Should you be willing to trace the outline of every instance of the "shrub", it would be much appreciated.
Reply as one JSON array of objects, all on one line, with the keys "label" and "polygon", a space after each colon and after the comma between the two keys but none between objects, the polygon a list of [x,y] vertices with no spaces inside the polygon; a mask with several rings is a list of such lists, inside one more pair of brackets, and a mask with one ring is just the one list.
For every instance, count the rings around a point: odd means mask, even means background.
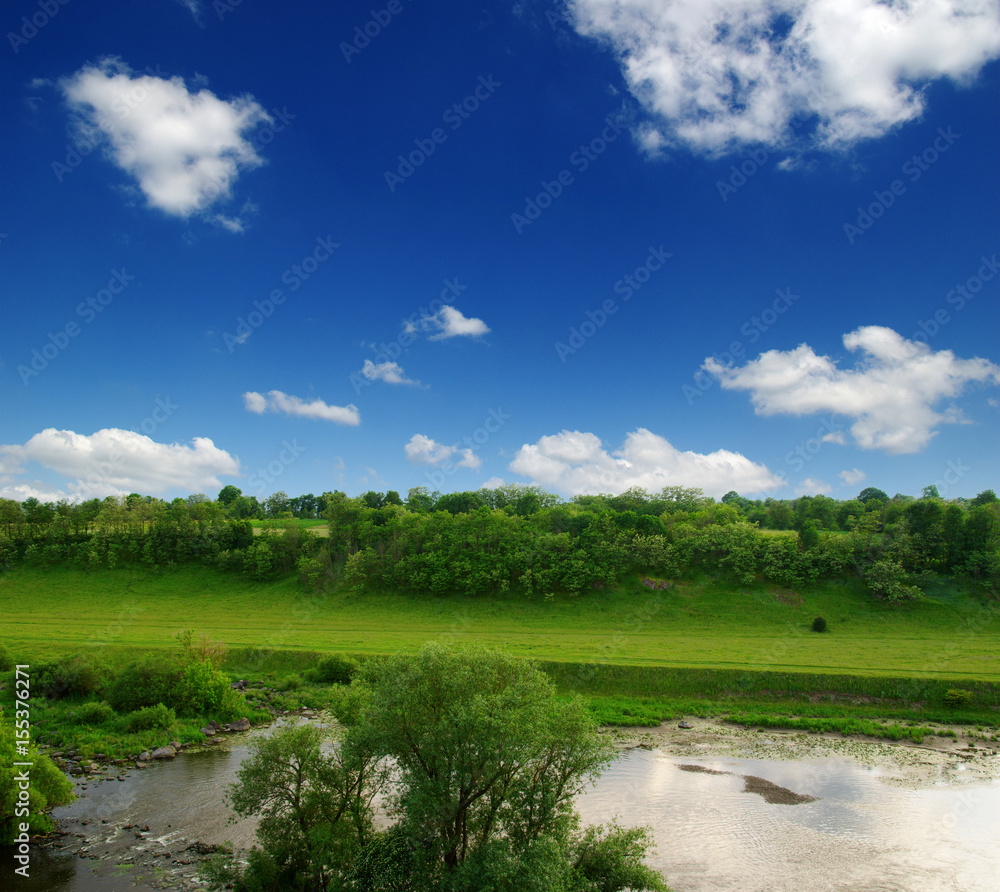
[{"label": "shrub", "polygon": [[184,712],[195,714],[213,713],[225,717],[234,716],[239,710],[241,696],[231,688],[229,677],[206,660],[189,664],[183,671],[178,687],[177,706]]},{"label": "shrub", "polygon": [[816,617],[812,623],[812,631],[819,633],[824,633],[827,629],[827,621],[822,617]]},{"label": "shrub", "polygon": [[877,598],[895,603],[905,600],[911,600],[918,597],[919,592],[915,587],[905,584],[906,572],[899,563],[891,559],[883,558],[872,565],[864,574],[864,580],[870,592]]},{"label": "shrub", "polygon": [[126,731],[132,733],[151,730],[159,730],[166,731],[176,722],[176,716],[174,710],[159,703],[154,706],[145,707],[129,713],[121,719],[121,727]]},{"label": "shrub", "polygon": [[298,675],[290,675],[282,679],[278,684],[279,690],[286,691],[291,691],[299,689],[302,685],[303,681]]},{"label": "shrub", "polygon": [[116,711],[105,701],[91,701],[83,704],[74,711],[73,716],[75,721],[80,724],[91,725],[103,725],[117,717]]},{"label": "shrub", "polygon": [[89,694],[97,689],[102,681],[101,669],[84,655],[77,654],[64,659],[49,663],[43,663],[32,670],[32,687],[34,692],[38,692],[50,699],[60,699],[65,696]]},{"label": "shrub", "polygon": [[344,654],[332,654],[321,659],[317,665],[316,679],[321,682],[349,685],[360,668],[358,661]]},{"label": "shrub", "polygon": [[944,701],[947,706],[954,708],[960,708],[972,705],[974,698],[974,692],[963,689],[949,689],[944,696]]},{"label": "shrub", "polygon": [[176,702],[181,671],[173,662],[167,661],[162,657],[150,655],[141,660],[134,662],[121,671],[107,690],[107,699],[111,706],[120,713],[130,713],[145,707],[152,707],[159,703],[172,704]]}]

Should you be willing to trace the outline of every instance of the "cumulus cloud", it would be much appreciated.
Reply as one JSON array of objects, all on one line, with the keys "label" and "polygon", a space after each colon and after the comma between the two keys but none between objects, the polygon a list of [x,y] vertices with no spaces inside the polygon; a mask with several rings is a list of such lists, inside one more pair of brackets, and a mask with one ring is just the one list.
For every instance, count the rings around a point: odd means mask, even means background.
[{"label": "cumulus cloud", "polygon": [[879,326],[865,326],[843,336],[844,346],[851,351],[860,351],[863,357],[855,369],[841,369],[828,356],[818,356],[807,343],[789,351],[771,350],[742,367],[725,367],[713,358],[707,358],[702,367],[718,378],[723,389],[748,390],[757,414],[766,416],[779,414],[800,415],[831,411],[855,418],[850,433],[863,449],[878,449],[894,454],[919,452],[936,434],[938,425],[964,421],[958,409],[950,406],[942,414],[933,408],[944,399],[957,397],[968,383],[1000,384],[1000,367],[982,358],[958,359],[951,350],[932,351],[927,344],[907,340],[891,329]]},{"label": "cumulus cloud", "polygon": [[867,474],[859,469],[855,468],[854,469],[841,471],[838,475],[844,485],[850,486],[854,486],[862,482],[867,479]]},{"label": "cumulus cloud", "polygon": [[992,0],[932,0],[891,4],[876,0],[569,0],[569,10],[577,32],[608,44],[618,57],[628,87],[652,118],[636,130],[642,144],[653,151],[665,142],[715,154],[754,142],[778,147],[792,142],[795,131],[809,132],[818,146],[836,148],[881,135],[897,125],[918,118],[924,109],[925,85],[944,76],[958,82],[971,80],[984,64],[1000,55],[1000,7]]},{"label": "cumulus cloud", "polygon": [[396,362],[388,361],[378,364],[366,359],[360,373],[366,379],[372,381],[381,381],[391,384],[411,384],[416,385],[420,383],[406,377],[404,370]]},{"label": "cumulus cloud", "polygon": [[798,485],[796,489],[796,495],[807,495],[828,494],[833,488],[824,482],[815,478],[807,478]]},{"label": "cumulus cloud", "polygon": [[[74,126],[79,143],[103,146],[109,159],[135,180],[150,206],[185,219],[196,213],[207,214],[208,208],[231,197],[232,187],[241,172],[264,163],[246,135],[249,130],[272,119],[250,95],[223,101],[205,88],[191,93],[182,79],[135,72],[118,59],[110,58],[85,66],[59,84],[75,117]],[[216,221],[231,231],[242,232],[242,220],[217,214]]]},{"label": "cumulus cloud", "polygon": [[[475,454],[471,448],[460,448],[439,443],[423,434],[415,434],[404,447],[405,453],[409,462],[415,465],[441,465],[447,462],[457,467],[476,469],[480,467],[482,463],[480,458]],[[452,460],[456,455],[460,458],[456,461]]]},{"label": "cumulus cloud", "polygon": [[668,440],[642,428],[627,435],[624,445],[614,452],[607,451],[598,437],[591,433],[564,430],[559,434],[541,437],[536,444],[524,444],[508,467],[516,473],[529,478],[536,484],[570,494],[620,493],[635,485],[656,492],[667,486],[678,485],[701,488],[706,494],[718,497],[731,490],[745,493],[767,491],[785,484],[779,475],[737,453],[721,450],[706,454],[678,450]]},{"label": "cumulus cloud", "polygon": [[295,396],[289,395],[277,390],[271,390],[266,395],[255,392],[247,392],[243,394],[244,403],[247,410],[259,414],[269,411],[307,418],[331,421],[341,424],[355,426],[360,424],[360,415],[357,407],[350,403],[347,407],[332,406],[319,399],[307,401]]},{"label": "cumulus cloud", "polygon": [[425,315],[415,322],[406,324],[407,333],[422,331],[430,331],[429,340],[437,340],[459,336],[478,337],[489,333],[490,329],[483,320],[476,318],[467,318],[457,309],[449,305],[444,305],[440,310],[432,315]]},{"label": "cumulus cloud", "polygon": [[219,490],[221,486],[219,475],[234,476],[240,473],[239,459],[218,448],[209,438],[194,438],[190,445],[157,443],[145,435],[118,429],[102,429],[89,436],[51,428],[36,434],[23,445],[0,445],[0,477],[5,497],[24,498],[26,493],[38,496],[40,484],[15,480],[17,475],[23,474],[27,463],[34,462],[69,479],[65,491],[46,491],[46,500],[102,497],[106,495],[134,492],[157,494],[176,488],[194,492]]}]

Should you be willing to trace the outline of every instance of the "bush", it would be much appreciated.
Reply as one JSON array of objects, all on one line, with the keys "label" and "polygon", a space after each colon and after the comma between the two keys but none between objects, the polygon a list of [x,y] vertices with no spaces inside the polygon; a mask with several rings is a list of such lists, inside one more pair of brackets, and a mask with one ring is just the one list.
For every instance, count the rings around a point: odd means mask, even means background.
[{"label": "bush", "polygon": [[118,674],[107,691],[107,700],[114,709],[120,713],[131,713],[144,707],[152,707],[159,703],[171,705],[177,701],[181,670],[172,662],[167,662],[164,658],[150,655],[139,661],[133,662]]},{"label": "bush", "polygon": [[816,617],[812,623],[812,631],[819,633],[824,633],[827,629],[827,621],[822,617]]},{"label": "bush", "polygon": [[73,716],[75,721],[79,724],[92,725],[103,725],[117,717],[116,711],[105,701],[91,701],[83,704],[74,711]]},{"label": "bush", "polygon": [[84,655],[77,654],[65,659],[50,663],[44,663],[32,669],[32,690],[50,699],[60,699],[66,696],[77,695],[84,695],[94,692],[102,683],[102,674],[100,668]]},{"label": "bush", "polygon": [[143,731],[156,730],[166,731],[176,722],[175,711],[159,702],[157,705],[143,708],[132,712],[122,718],[121,727],[126,731],[132,733]]},{"label": "bush", "polygon": [[234,717],[239,711],[241,696],[231,688],[229,677],[220,670],[215,668],[208,660],[189,664],[184,670],[179,683],[176,705],[184,712],[196,715],[209,713],[222,717]]},{"label": "bush", "polygon": [[316,668],[316,680],[320,682],[349,685],[361,667],[358,661],[344,654],[332,654],[319,661]]},{"label": "bush", "polygon": [[864,580],[870,592],[877,598],[894,603],[906,600],[916,599],[919,595],[919,591],[914,587],[906,584],[907,575],[902,566],[892,559],[884,558],[872,564],[864,574]]},{"label": "bush", "polygon": [[971,706],[974,699],[974,692],[963,689],[949,689],[944,696],[944,701],[947,706],[954,708],[961,708]]},{"label": "bush", "polygon": [[298,689],[303,685],[303,681],[298,675],[290,675],[278,682],[278,689],[282,691],[293,691]]}]

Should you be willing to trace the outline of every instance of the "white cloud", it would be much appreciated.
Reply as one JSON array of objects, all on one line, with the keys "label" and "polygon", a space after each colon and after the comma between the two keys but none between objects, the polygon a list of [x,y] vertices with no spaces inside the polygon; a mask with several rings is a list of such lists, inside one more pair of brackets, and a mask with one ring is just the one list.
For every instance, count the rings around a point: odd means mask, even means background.
[{"label": "white cloud", "polygon": [[844,485],[850,486],[854,486],[862,482],[867,479],[867,474],[859,469],[855,469],[839,472],[838,476]]},{"label": "white cloud", "polygon": [[412,384],[417,386],[420,382],[407,378],[404,371],[396,362],[388,361],[378,364],[366,359],[360,373],[367,379],[373,381],[381,381],[391,384]]},{"label": "white cloud", "polygon": [[25,463],[34,462],[69,479],[66,492],[56,491],[45,492],[46,500],[89,498],[135,491],[146,494],[159,494],[176,487],[192,492],[211,492],[222,488],[218,475],[234,476],[240,473],[239,460],[227,452],[216,447],[210,438],[194,438],[190,445],[157,443],[145,435],[118,429],[102,429],[89,436],[50,428],[37,433],[23,445],[0,445],[0,474],[4,483],[2,491],[6,497],[24,498],[17,493],[37,494],[42,484],[16,480],[15,476],[23,473]]},{"label": "white cloud", "polygon": [[[225,101],[204,89],[192,94],[180,77],[168,78],[134,72],[118,59],[110,58],[84,67],[60,84],[74,115],[78,142],[103,145],[109,158],[137,182],[149,205],[184,219],[195,213],[205,213],[215,203],[229,198],[240,172],[263,163],[254,146],[245,137],[246,132],[271,118],[250,95]],[[211,219],[233,232],[242,232],[243,220],[219,214]]]},{"label": "white cloud", "polygon": [[203,7],[200,0],[177,0],[178,4],[187,9],[192,15],[195,21],[200,27],[204,27]]},{"label": "white cloud", "polygon": [[482,484],[481,489],[495,489],[505,485],[505,483],[503,479],[494,475]]},{"label": "white cloud", "polygon": [[796,495],[808,495],[827,494],[832,491],[832,487],[824,482],[815,478],[807,478],[800,483],[796,489]]},{"label": "white cloud", "polygon": [[417,331],[433,331],[428,340],[438,340],[458,336],[478,337],[489,333],[490,329],[483,320],[476,318],[467,318],[457,309],[449,305],[444,305],[437,313],[422,317],[414,323],[407,323],[405,327],[408,333],[413,333]]},{"label": "white cloud", "polygon": [[635,485],[657,492],[666,486],[677,485],[702,488],[709,495],[718,497],[733,489],[742,493],[760,492],[783,486],[783,479],[763,465],[752,462],[741,454],[723,450],[707,454],[680,451],[664,438],[641,428],[628,434],[624,445],[615,452],[607,452],[598,437],[591,433],[564,430],[559,434],[542,437],[535,445],[523,444],[509,467],[512,471],[529,478],[536,484],[571,494],[620,493]]},{"label": "white cloud", "polygon": [[272,390],[265,395],[255,392],[248,392],[243,395],[246,410],[259,414],[269,411],[307,418],[331,421],[336,423],[355,426],[360,424],[360,415],[358,409],[352,403],[345,407],[332,406],[319,399],[307,402],[298,397],[286,394],[277,390]]},{"label": "white cloud", "polygon": [[[404,448],[407,459],[414,465],[440,465],[448,462],[457,467],[476,469],[480,467],[482,463],[481,459],[469,448],[458,449],[458,447],[441,444],[422,434],[414,434]],[[459,456],[458,461],[451,461],[455,455]]]},{"label": "white cloud", "polygon": [[636,131],[642,145],[655,151],[664,142],[716,153],[744,144],[786,145],[792,142],[796,122],[813,131],[817,145],[836,148],[881,135],[897,125],[918,118],[923,111],[926,85],[943,76],[959,82],[971,80],[983,65],[1000,54],[1000,8],[994,0],[928,0],[890,4],[876,0],[568,0],[577,32],[609,44],[619,59],[628,87],[653,119]]},{"label": "white cloud", "polygon": [[958,396],[968,383],[1000,384],[1000,367],[984,359],[958,359],[951,350],[932,351],[926,344],[906,340],[890,328],[867,325],[843,336],[843,342],[848,351],[861,351],[863,358],[855,370],[842,370],[828,356],[818,356],[807,343],[789,351],[770,350],[742,367],[724,367],[713,358],[707,358],[702,367],[718,378],[723,389],[749,390],[757,414],[766,416],[778,414],[805,415],[821,412],[835,412],[855,418],[850,431],[859,446],[895,454],[916,452],[926,446],[940,424],[963,422],[960,411],[952,406],[940,414],[933,407],[944,399]]},{"label": "white cloud", "polygon": [[828,442],[836,444],[843,445],[846,443],[846,438],[843,431],[834,431],[824,434],[821,438],[821,442]]}]

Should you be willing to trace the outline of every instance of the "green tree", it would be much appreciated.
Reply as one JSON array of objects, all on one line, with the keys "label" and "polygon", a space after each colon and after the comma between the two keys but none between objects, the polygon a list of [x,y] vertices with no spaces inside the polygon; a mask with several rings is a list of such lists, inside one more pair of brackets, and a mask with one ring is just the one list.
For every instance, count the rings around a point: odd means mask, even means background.
[{"label": "green tree", "polygon": [[[71,781],[58,769],[48,756],[37,752],[33,744],[29,744],[27,754],[17,753],[13,716],[9,718],[0,712],[0,845],[11,845],[20,834],[20,824],[27,823],[29,836],[48,833],[54,825],[47,813],[52,808],[72,802],[76,798]],[[22,790],[24,768],[15,766],[14,762],[29,762],[33,764],[27,774],[27,787]]]},{"label": "green tree", "polygon": [[859,502],[866,503],[873,500],[885,503],[889,501],[888,495],[883,491],[875,487],[867,487],[860,492],[857,498]]},{"label": "green tree", "polygon": [[[580,699],[558,700],[553,684],[537,668],[510,656],[480,648],[455,650],[429,643],[416,655],[368,661],[353,684],[363,698],[359,720],[345,730],[339,746],[326,756],[320,748],[320,732],[310,727],[286,729],[255,745],[255,755],[241,770],[230,799],[239,814],[260,814],[259,848],[242,871],[232,858],[214,873],[215,883],[231,882],[235,889],[311,890],[340,889],[349,892],[478,892],[487,888],[496,892],[666,892],[662,879],[642,862],[650,842],[646,830],[603,827],[582,831],[572,800],[614,756],[612,744],[600,736]],[[380,790],[396,823],[384,831],[373,830],[371,803]]]},{"label": "green tree", "polygon": [[241,490],[234,485],[227,485],[220,490],[216,501],[225,508],[229,508],[235,500],[243,495]]}]

